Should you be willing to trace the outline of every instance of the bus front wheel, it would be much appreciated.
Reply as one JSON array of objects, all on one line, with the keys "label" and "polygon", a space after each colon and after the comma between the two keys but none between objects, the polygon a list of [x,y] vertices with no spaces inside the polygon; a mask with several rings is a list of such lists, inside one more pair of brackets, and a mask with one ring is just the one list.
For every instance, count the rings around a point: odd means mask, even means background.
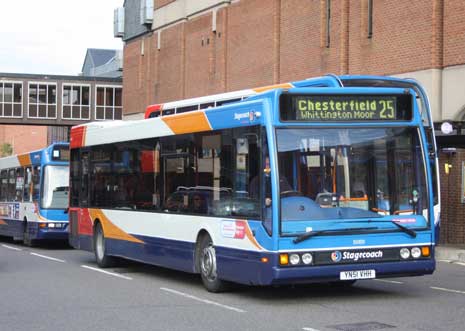
[{"label": "bus front wheel", "polygon": [[35,241],[34,240],[30,238],[30,232],[29,232],[27,219],[25,217],[24,222],[23,240],[23,243],[25,246],[32,247],[35,245]]},{"label": "bus front wheel", "polygon": [[94,233],[93,240],[95,257],[97,262],[98,266],[102,268],[106,268],[111,267],[115,265],[115,258],[107,255],[106,252],[105,239],[103,229],[100,223],[101,222],[97,222],[94,229]]},{"label": "bus front wheel", "polygon": [[218,278],[217,271],[217,267],[216,252],[212,240],[209,235],[204,235],[200,240],[199,245],[199,249],[198,264],[201,277],[204,287],[210,292],[218,293],[226,290],[226,282]]}]

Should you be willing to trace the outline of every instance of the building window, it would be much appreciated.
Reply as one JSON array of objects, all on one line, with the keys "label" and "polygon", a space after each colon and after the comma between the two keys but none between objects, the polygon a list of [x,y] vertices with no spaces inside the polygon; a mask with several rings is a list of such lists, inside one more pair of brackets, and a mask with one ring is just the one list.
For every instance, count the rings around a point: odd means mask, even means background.
[{"label": "building window", "polygon": [[63,96],[62,117],[63,119],[80,120],[90,120],[90,85],[85,85],[63,84]]},{"label": "building window", "polygon": [[368,38],[372,38],[373,32],[373,0],[368,0],[368,13],[367,32],[367,36]]},{"label": "building window", "polygon": [[56,97],[57,83],[29,83],[29,95],[28,118],[49,118],[53,119],[57,117],[56,102]]},{"label": "building window", "polygon": [[122,119],[122,87],[118,86],[102,86],[96,85],[96,109],[95,120],[118,120]]},{"label": "building window", "polygon": [[22,117],[22,112],[23,90],[23,86],[22,82],[16,82],[0,81],[0,117]]}]

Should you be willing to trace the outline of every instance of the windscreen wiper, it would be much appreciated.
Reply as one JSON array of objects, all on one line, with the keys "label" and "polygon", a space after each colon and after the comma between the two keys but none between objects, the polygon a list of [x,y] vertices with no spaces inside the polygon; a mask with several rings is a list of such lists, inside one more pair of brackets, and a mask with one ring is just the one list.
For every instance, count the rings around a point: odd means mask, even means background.
[{"label": "windscreen wiper", "polygon": [[416,238],[417,234],[415,231],[398,223],[393,220],[376,220],[368,219],[370,220],[367,220],[347,221],[344,222],[365,222],[369,223],[373,222],[377,222],[392,223],[404,232],[413,238]]},{"label": "windscreen wiper", "polygon": [[394,224],[400,229],[404,232],[411,236],[412,238],[416,238],[417,235],[415,231],[400,224],[399,223],[392,220],[390,222]]},{"label": "windscreen wiper", "polygon": [[359,227],[355,228],[337,229],[326,230],[314,231],[310,231],[296,237],[293,241],[296,244],[306,240],[312,237],[321,235],[327,233],[337,233],[352,234],[359,233],[359,231],[378,229],[378,227]]}]

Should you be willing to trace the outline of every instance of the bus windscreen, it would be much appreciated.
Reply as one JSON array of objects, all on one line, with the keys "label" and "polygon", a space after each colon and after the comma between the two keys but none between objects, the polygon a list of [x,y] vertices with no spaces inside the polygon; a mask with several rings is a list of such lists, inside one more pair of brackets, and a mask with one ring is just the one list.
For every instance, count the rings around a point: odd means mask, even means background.
[{"label": "bus windscreen", "polygon": [[283,94],[280,98],[280,115],[282,121],[314,122],[325,121],[345,122],[352,121],[403,121],[412,119],[412,96],[409,94],[385,95],[322,95],[300,94]]}]

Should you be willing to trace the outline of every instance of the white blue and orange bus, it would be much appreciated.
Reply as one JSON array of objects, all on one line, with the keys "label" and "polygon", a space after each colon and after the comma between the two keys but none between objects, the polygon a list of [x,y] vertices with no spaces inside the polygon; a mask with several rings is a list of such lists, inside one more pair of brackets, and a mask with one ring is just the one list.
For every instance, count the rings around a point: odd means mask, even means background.
[{"label": "white blue and orange bus", "polygon": [[[193,109],[180,112],[162,113],[139,121],[91,123],[75,127],[71,130],[70,215],[70,242],[73,247],[93,251],[100,267],[112,266],[120,257],[199,274],[208,291],[222,291],[229,282],[256,285],[332,282],[349,285],[358,280],[431,274],[435,268],[434,250],[435,238],[434,184],[435,148],[423,119],[428,108],[419,104],[422,97],[414,86],[379,86],[355,81],[355,76],[326,76],[262,89],[245,96],[235,96],[238,100],[218,105],[213,98],[203,100],[206,107],[195,106],[195,100],[179,101],[179,105]],[[364,76],[364,80],[374,81],[381,78]],[[406,84],[412,81],[395,79]]]},{"label": "white blue and orange bus", "polygon": [[22,240],[24,244],[30,246],[41,240],[60,240],[65,241],[68,237],[68,217],[67,210],[68,206],[69,178],[69,143],[55,143],[43,149],[23,154],[0,158],[0,235],[11,237],[16,240]]}]

